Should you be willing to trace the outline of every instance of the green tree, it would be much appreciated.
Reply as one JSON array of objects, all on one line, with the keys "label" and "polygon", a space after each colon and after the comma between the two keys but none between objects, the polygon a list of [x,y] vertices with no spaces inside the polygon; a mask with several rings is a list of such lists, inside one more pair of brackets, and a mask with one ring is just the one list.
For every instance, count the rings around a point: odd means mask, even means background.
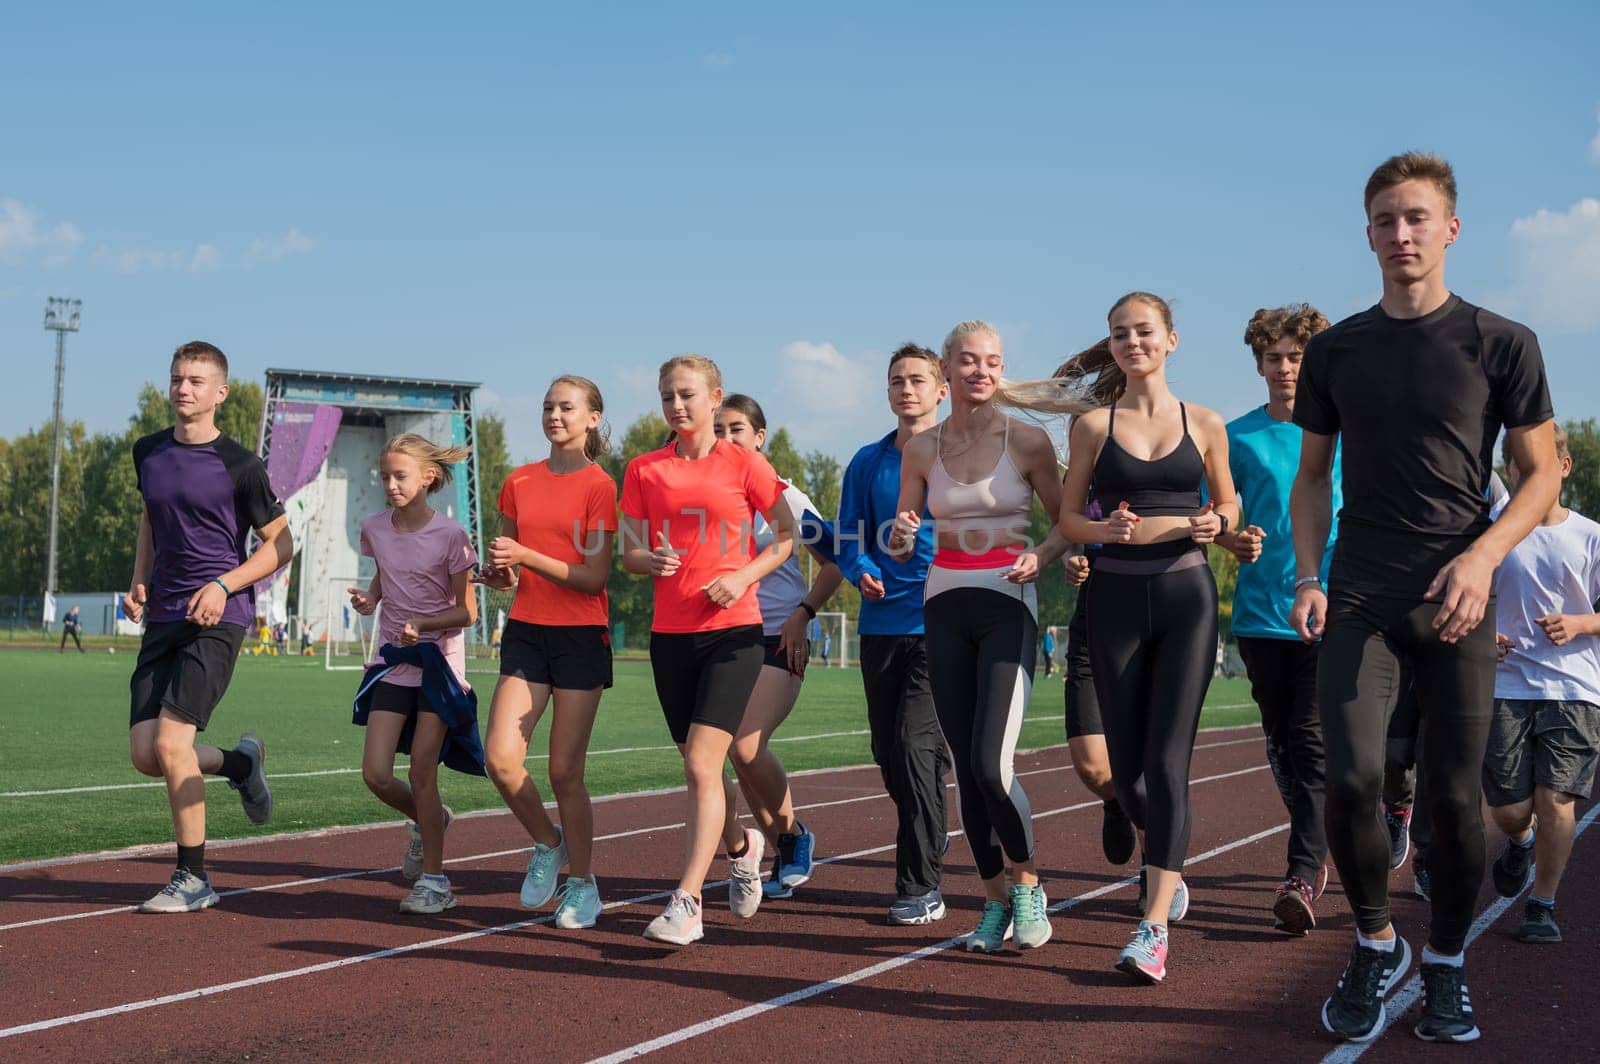
[{"label": "green tree", "polygon": [[498,499],[500,490],[513,468],[506,441],[504,419],[494,414],[484,414],[476,417],[475,446],[478,474],[478,499],[479,525],[485,545],[499,533]]},{"label": "green tree", "polygon": [[1239,565],[1237,558],[1229,551],[1220,547],[1208,548],[1208,560],[1216,583],[1219,603],[1219,635],[1225,640],[1232,640],[1231,624],[1233,599]]},{"label": "green tree", "polygon": [[[621,565],[622,543],[619,541],[607,587],[612,624],[623,624],[626,645],[637,649],[647,647],[652,614],[652,585],[650,581],[627,573]],[[670,430],[665,420],[657,414],[644,414],[630,424],[623,437],[619,453],[616,449],[601,458],[600,462],[620,488],[626,464],[634,458],[662,446]]]},{"label": "green tree", "polygon": [[764,450],[768,459],[781,478],[793,484],[810,496],[809,486],[806,477],[806,461],[794,445],[792,438],[786,428],[780,427],[773,433],[768,434]]},{"label": "green tree", "polygon": [[216,412],[216,424],[222,432],[253,452],[257,449],[264,398],[261,384],[253,380],[235,380],[230,382],[228,396]]},{"label": "green tree", "polygon": [[807,494],[818,508],[820,515],[830,520],[837,516],[842,479],[842,467],[836,459],[821,451],[811,451],[804,456],[804,475]]},{"label": "green tree", "polygon": [[1581,421],[1567,421],[1564,426],[1568,436],[1568,449],[1573,461],[1573,471],[1563,484],[1562,503],[1591,518],[1600,519],[1600,427],[1594,418]]}]

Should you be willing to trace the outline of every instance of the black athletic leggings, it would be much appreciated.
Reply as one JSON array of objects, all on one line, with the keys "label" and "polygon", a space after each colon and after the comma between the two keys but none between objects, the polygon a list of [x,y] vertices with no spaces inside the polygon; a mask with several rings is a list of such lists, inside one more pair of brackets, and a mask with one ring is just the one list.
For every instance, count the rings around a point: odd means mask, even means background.
[{"label": "black athletic leggings", "polygon": [[1328,625],[1319,657],[1318,690],[1327,759],[1326,821],[1330,848],[1362,933],[1373,934],[1389,925],[1388,888],[1390,844],[1380,807],[1389,720],[1404,680],[1402,665],[1410,665],[1420,716],[1418,743],[1419,800],[1414,816],[1428,818],[1432,827],[1427,859],[1432,880],[1430,945],[1441,954],[1456,954],[1463,949],[1484,871],[1486,844],[1480,809],[1481,773],[1492,712],[1495,668],[1494,607],[1492,599],[1483,622],[1454,645],[1442,642],[1431,625],[1440,605],[1337,594],[1330,596]]},{"label": "black athletic leggings", "polygon": [[1217,644],[1217,591],[1203,548],[1184,542],[1181,554],[1165,544],[1144,548],[1107,549],[1087,586],[1089,646],[1114,785],[1120,805],[1146,834],[1146,863],[1170,871],[1181,871],[1190,839],[1189,773],[1198,722],[1215,663]]},{"label": "black athletic leggings", "polygon": [[1031,691],[1037,648],[1037,621],[1029,605],[1031,590],[1002,582],[995,570],[975,570],[989,586],[957,586],[935,591],[946,572],[935,567],[930,573],[925,612],[926,647],[935,707],[943,735],[952,752],[962,823],[980,877],[987,880],[1003,873],[1007,857],[1014,863],[1031,860],[1034,848],[1030,804],[1013,771],[1015,749]]}]

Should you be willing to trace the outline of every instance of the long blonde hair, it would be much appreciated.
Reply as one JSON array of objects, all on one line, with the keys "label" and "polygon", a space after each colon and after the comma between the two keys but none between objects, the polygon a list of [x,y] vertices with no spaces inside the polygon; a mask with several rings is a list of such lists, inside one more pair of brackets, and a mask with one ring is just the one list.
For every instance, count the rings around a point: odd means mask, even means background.
[{"label": "long blonde hair", "polygon": [[471,448],[464,446],[440,447],[417,433],[402,433],[390,438],[381,449],[380,456],[393,453],[403,454],[416,460],[425,472],[431,470],[435,475],[427,487],[428,494],[436,493],[453,479],[451,465],[464,461],[471,456]]},{"label": "long blonde hair", "polygon": [[1107,337],[1071,356],[1060,365],[1048,379],[1015,381],[1002,379],[997,386],[995,401],[1009,407],[1041,413],[1076,416],[1113,403],[1121,396],[1126,387],[1126,378],[1112,356]]}]

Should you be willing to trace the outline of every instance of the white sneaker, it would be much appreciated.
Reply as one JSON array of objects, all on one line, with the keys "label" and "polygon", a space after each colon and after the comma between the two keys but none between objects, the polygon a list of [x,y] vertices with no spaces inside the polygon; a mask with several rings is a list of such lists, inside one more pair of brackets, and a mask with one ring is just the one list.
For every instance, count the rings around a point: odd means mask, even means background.
[{"label": "white sneaker", "polygon": [[695,898],[680,890],[674,890],[662,913],[649,924],[643,934],[646,939],[675,945],[687,945],[704,937],[703,923],[700,904]]},{"label": "white sneaker", "polygon": [[592,928],[596,923],[602,908],[597,880],[592,876],[588,879],[569,876],[564,881],[558,891],[560,898],[554,916],[555,925],[564,929],[575,929]]},{"label": "white sneaker", "polygon": [[758,910],[763,894],[761,875],[761,863],[764,856],[765,844],[764,836],[757,830],[745,828],[747,849],[744,856],[730,861],[729,896],[730,907],[735,915],[744,918],[752,918]]},{"label": "white sneaker", "polygon": [[457,900],[447,881],[442,888],[419,877],[409,894],[399,903],[399,912],[411,914],[436,914],[457,906]]},{"label": "white sneaker", "polygon": [[[423,866],[423,843],[418,823],[408,821],[407,828],[409,835],[407,848],[401,867],[402,876],[408,880],[415,880],[421,875]],[[453,817],[452,811],[447,805],[444,809],[445,828],[447,832]]]},{"label": "white sneaker", "polygon": [[195,876],[187,868],[176,868],[167,886],[140,906],[138,911],[142,913],[174,913],[199,911],[217,904],[219,898],[210,885],[208,878]]}]

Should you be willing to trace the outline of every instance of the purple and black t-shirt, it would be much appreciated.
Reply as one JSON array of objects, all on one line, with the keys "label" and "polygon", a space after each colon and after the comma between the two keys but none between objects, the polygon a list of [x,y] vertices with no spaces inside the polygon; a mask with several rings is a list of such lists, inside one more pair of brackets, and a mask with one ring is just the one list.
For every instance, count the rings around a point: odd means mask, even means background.
[{"label": "purple and black t-shirt", "polygon": [[[136,475],[152,531],[154,555],[148,586],[147,617],[151,624],[184,620],[190,597],[210,581],[238,567],[246,560],[248,532],[261,529],[286,512],[271,487],[266,469],[258,457],[224,434],[205,444],[180,444],[171,428],[137,440],[132,451]],[[249,628],[255,617],[255,587],[234,588],[220,622]]]}]

